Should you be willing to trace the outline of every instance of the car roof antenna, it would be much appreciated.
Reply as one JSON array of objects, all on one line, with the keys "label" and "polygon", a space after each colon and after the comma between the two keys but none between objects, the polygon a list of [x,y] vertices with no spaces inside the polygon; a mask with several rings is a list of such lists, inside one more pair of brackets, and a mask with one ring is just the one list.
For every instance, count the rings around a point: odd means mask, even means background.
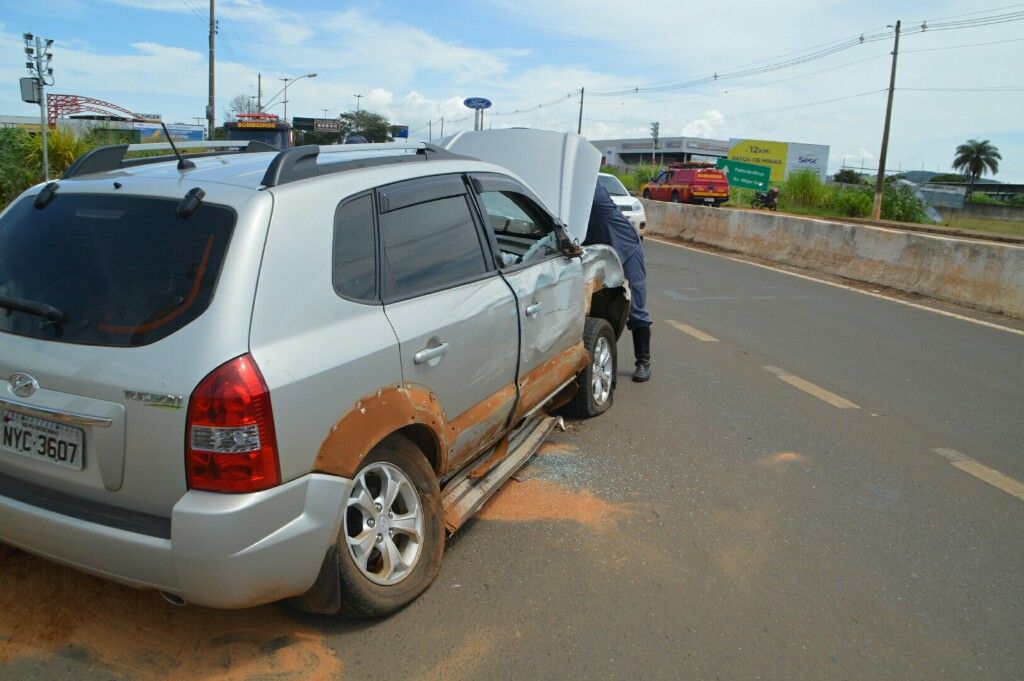
[{"label": "car roof antenna", "polygon": [[184,159],[174,143],[172,138],[164,122],[161,119],[160,123],[166,137],[174,153],[178,160],[177,169],[181,170],[193,169],[197,166],[191,161]]}]

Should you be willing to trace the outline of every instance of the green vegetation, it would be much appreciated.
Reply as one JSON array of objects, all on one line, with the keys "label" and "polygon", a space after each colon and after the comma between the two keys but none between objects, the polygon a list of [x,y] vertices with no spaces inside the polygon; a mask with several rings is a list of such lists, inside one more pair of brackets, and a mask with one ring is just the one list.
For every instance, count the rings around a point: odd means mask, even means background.
[{"label": "green vegetation", "polygon": [[[29,187],[44,180],[42,169],[42,136],[20,128],[2,128],[0,132],[0,210]],[[59,178],[75,159],[90,150],[103,145],[131,143],[131,131],[96,128],[82,132],[68,127],[56,127],[49,130],[47,136],[47,147],[50,175],[51,179]],[[167,155],[165,151],[136,152],[134,156],[152,156]]]},{"label": "green vegetation", "polygon": [[962,230],[969,230],[1020,236],[1024,237],[1024,222],[986,218],[963,217],[955,215],[943,221],[944,226]]},{"label": "green vegetation", "polygon": [[641,186],[657,175],[660,170],[657,166],[649,165],[642,165],[632,167],[626,170],[610,166],[602,166],[600,171],[614,175],[621,181],[628,191],[635,192],[639,192]]},{"label": "green vegetation", "polygon": [[[779,210],[801,215],[825,217],[846,217],[865,218],[870,216],[873,202],[873,188],[859,180],[855,186],[841,186],[824,183],[817,174],[811,171],[791,174],[780,187]],[[926,222],[924,205],[913,193],[909,187],[888,180],[884,187],[882,219],[918,223]],[[640,166],[627,169],[603,166],[602,171],[616,175],[631,192],[639,192],[641,185],[659,172],[658,166]],[[727,207],[749,208],[755,195],[753,190],[733,187]]]},{"label": "green vegetation", "polygon": [[837,172],[834,176],[833,180],[838,183],[849,184],[862,184],[864,180],[860,173],[850,168],[846,168]]},{"label": "green vegetation", "polygon": [[376,143],[389,142],[393,140],[391,123],[387,117],[379,114],[364,110],[343,112],[339,117],[342,138],[356,135],[360,135],[366,138],[367,142]]},{"label": "green vegetation", "polygon": [[952,167],[962,173],[966,178],[969,184],[968,195],[972,194],[974,186],[982,176],[989,172],[995,176],[998,172],[1001,156],[997,148],[987,140],[970,139],[956,148]]}]

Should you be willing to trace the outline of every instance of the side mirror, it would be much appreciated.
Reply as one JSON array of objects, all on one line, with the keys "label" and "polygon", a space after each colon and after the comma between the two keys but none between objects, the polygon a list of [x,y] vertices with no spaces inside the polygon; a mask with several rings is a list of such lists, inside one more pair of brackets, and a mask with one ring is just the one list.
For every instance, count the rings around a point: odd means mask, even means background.
[{"label": "side mirror", "polygon": [[581,256],[583,252],[580,244],[573,240],[566,230],[564,225],[558,223],[554,230],[560,252],[567,258],[577,257]]}]

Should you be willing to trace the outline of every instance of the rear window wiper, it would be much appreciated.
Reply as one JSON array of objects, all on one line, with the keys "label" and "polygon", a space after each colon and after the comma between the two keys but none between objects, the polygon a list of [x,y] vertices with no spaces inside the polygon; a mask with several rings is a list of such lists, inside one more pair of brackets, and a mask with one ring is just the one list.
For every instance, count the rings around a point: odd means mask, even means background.
[{"label": "rear window wiper", "polygon": [[0,295],[0,308],[5,308],[10,311],[16,311],[40,317],[56,324],[63,324],[66,318],[64,312],[57,308],[46,303],[22,299]]}]

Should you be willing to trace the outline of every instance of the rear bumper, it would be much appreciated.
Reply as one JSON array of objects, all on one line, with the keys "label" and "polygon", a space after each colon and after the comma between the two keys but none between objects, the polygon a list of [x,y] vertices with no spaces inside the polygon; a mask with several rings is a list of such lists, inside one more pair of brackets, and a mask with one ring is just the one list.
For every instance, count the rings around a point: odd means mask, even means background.
[{"label": "rear bumper", "polygon": [[318,474],[311,474],[266,491],[251,494],[235,495],[190,491],[173,507],[169,538],[147,535],[67,515],[0,495],[0,541],[63,564],[134,587],[160,589],[193,603],[216,608],[237,608],[253,606],[301,594],[313,585],[327,550],[334,542],[340,529],[343,508],[352,485],[351,480]]}]

